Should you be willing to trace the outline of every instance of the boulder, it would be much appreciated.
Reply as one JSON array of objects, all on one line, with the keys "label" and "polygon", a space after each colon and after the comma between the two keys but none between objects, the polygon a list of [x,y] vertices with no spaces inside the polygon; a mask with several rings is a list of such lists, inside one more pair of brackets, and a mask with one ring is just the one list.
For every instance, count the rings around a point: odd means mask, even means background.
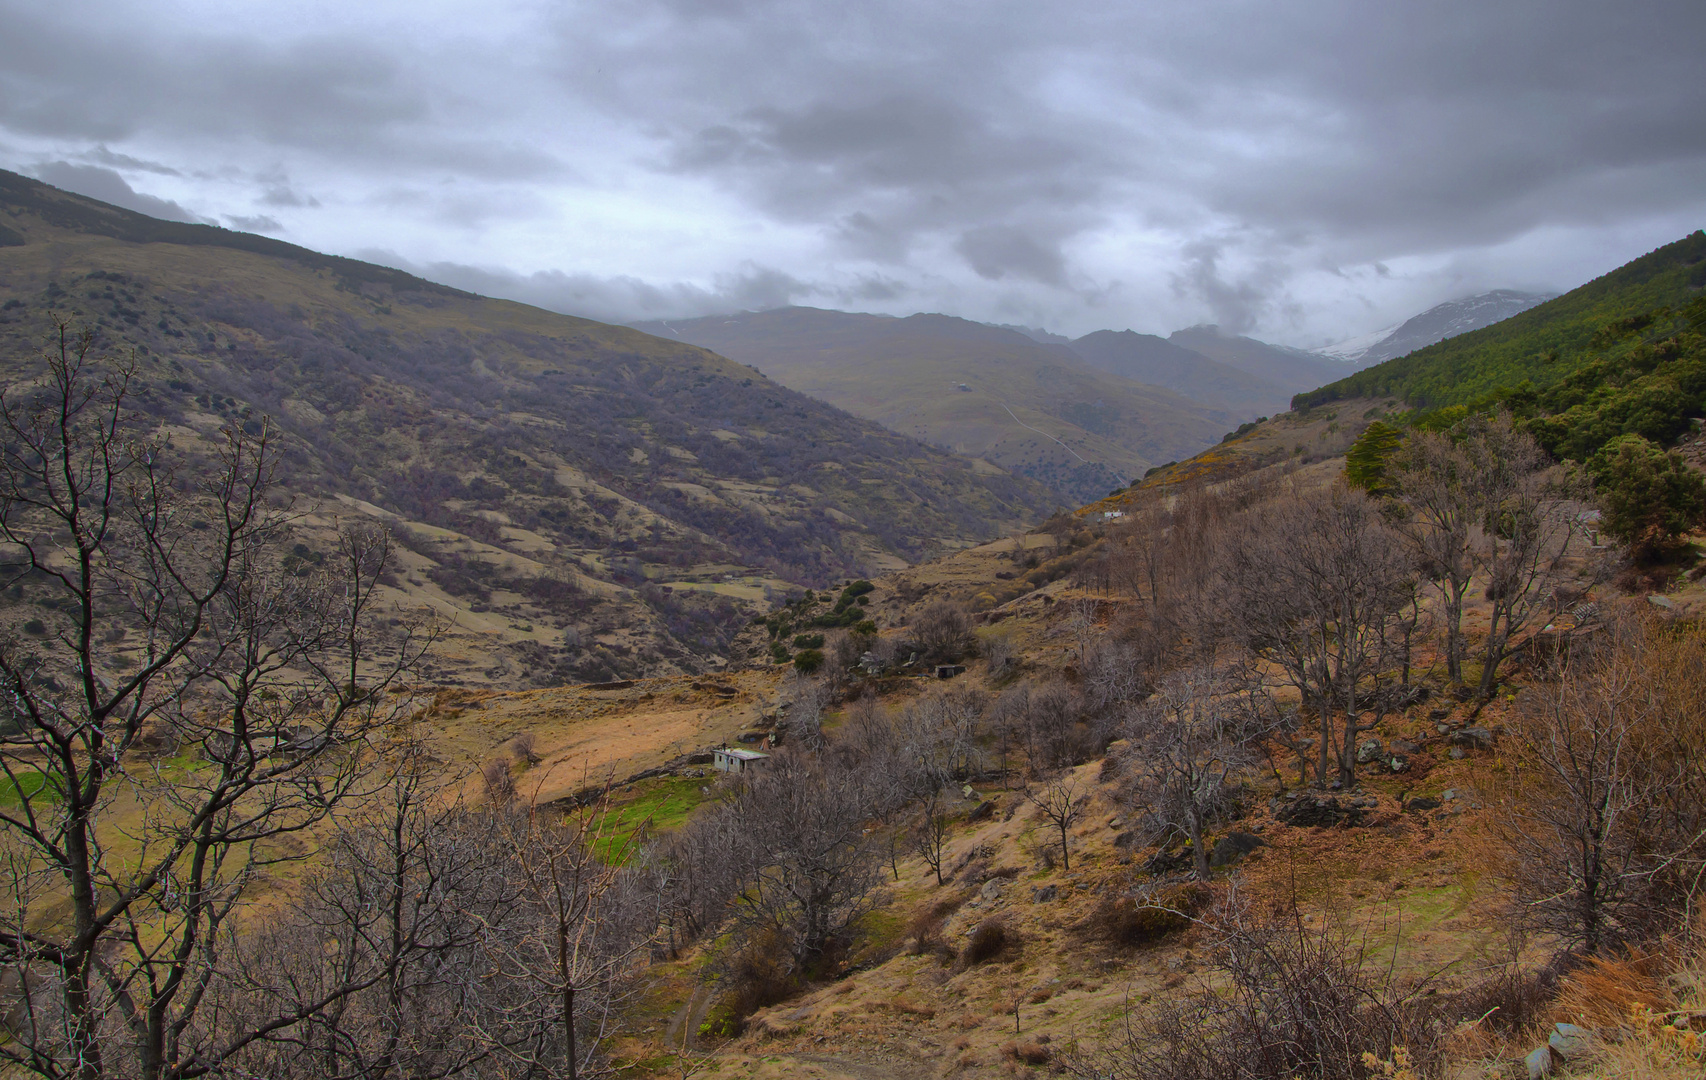
[{"label": "boulder", "polygon": [[1175,852],[1157,852],[1146,861],[1143,868],[1149,873],[1159,876],[1182,872],[1192,868],[1194,864],[1194,857],[1190,848],[1186,847]]},{"label": "boulder", "polygon": [[1548,1047],[1564,1060],[1572,1060],[1585,1056],[1592,1048],[1593,1031],[1574,1024],[1560,1022],[1555,1025],[1555,1029],[1548,1039]]},{"label": "boulder", "polygon": [[1471,750],[1489,750],[1493,748],[1495,739],[1493,734],[1489,729],[1479,726],[1464,727],[1452,735],[1451,740],[1454,745]]},{"label": "boulder", "polygon": [[1420,749],[1420,745],[1407,739],[1394,739],[1389,748],[1394,755],[1407,756],[1415,753]]},{"label": "boulder", "polygon": [[1305,792],[1282,808],[1276,817],[1286,824],[1296,827],[1354,827],[1361,824],[1364,809],[1350,804],[1328,794],[1316,792]]},{"label": "boulder", "polygon": [[1266,846],[1266,842],[1256,835],[1246,832],[1232,832],[1218,841],[1211,850],[1210,861],[1211,867],[1219,868],[1234,864],[1259,847]]},{"label": "boulder", "polygon": [[1529,1054],[1524,1060],[1529,1080],[1538,1080],[1550,1074],[1555,1064],[1553,1052],[1549,1046],[1541,1046]]},{"label": "boulder", "polygon": [[985,800],[970,812],[966,819],[967,823],[974,823],[989,819],[993,814],[995,807],[995,800]]},{"label": "boulder", "polygon": [[1384,756],[1385,749],[1381,741],[1377,738],[1368,740],[1358,745],[1356,752],[1355,759],[1358,764],[1367,764],[1375,761]]},{"label": "boulder", "polygon": [[984,883],[980,891],[981,898],[987,900],[998,899],[1002,892],[1002,879],[996,878],[991,878]]},{"label": "boulder", "polygon": [[1439,809],[1443,803],[1440,799],[1426,796],[1409,800],[1404,806],[1405,812],[1420,813]]},{"label": "boulder", "polygon": [[1032,889],[1032,901],[1038,903],[1049,902],[1055,900],[1058,894],[1058,887],[1053,884]]}]

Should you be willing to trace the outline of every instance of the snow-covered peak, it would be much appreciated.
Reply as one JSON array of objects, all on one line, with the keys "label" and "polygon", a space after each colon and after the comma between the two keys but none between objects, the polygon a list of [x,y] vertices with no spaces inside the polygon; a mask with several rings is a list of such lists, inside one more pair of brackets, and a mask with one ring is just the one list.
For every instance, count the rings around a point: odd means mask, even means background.
[{"label": "snow-covered peak", "polygon": [[1494,324],[1551,299],[1554,294],[1533,294],[1510,290],[1495,290],[1442,303],[1398,325],[1333,344],[1316,351],[1323,355],[1365,366],[1404,355],[1442,340]]}]

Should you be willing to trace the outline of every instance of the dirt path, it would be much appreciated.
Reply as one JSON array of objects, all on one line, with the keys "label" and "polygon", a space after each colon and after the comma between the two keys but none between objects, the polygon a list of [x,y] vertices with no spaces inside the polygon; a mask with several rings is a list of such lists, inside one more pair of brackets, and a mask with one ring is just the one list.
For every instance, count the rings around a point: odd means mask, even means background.
[{"label": "dirt path", "polygon": [[712,996],[706,988],[698,987],[691,992],[688,999],[672,1018],[665,1032],[665,1045],[672,1050],[700,1050],[697,1032],[711,1004]]}]

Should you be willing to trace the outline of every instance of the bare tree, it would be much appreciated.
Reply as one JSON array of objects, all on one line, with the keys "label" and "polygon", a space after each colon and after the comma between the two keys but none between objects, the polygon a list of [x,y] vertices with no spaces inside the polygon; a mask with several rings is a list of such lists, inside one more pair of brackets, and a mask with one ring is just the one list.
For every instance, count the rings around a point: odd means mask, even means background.
[{"label": "bare tree", "polygon": [[1026,748],[1030,769],[1039,773],[1079,763],[1085,755],[1086,747],[1079,737],[1078,725],[1081,718],[1079,703],[1070,689],[1060,682],[1050,682],[1031,689],[1026,714],[1027,725],[1025,730]]},{"label": "bare tree", "polygon": [[550,1013],[532,1008],[533,988],[509,963],[510,943],[528,934],[526,894],[506,837],[508,810],[468,810],[452,794],[453,782],[433,779],[420,745],[408,740],[383,752],[384,789],[340,821],[321,858],[285,901],[230,943],[232,959],[210,986],[206,1017],[179,1035],[201,1065],[218,1074],[336,1080],[395,1075],[445,1076],[468,1070],[503,1076],[517,1061],[535,1058],[550,1026]]},{"label": "bare tree", "polygon": [[970,616],[962,605],[947,601],[937,601],[928,605],[913,620],[908,634],[922,656],[930,662],[954,662],[975,651],[976,641]]},{"label": "bare tree", "polygon": [[1243,643],[1257,656],[1273,664],[1300,694],[1304,713],[1314,712],[1318,725],[1317,782],[1325,787],[1330,771],[1347,784],[1354,778],[1355,737],[1374,726],[1379,716],[1363,717],[1363,710],[1381,708],[1396,640],[1394,629],[1410,591],[1411,569],[1371,501],[1360,491],[1339,486],[1269,503],[1255,511],[1227,560],[1227,578],[1241,623]]},{"label": "bare tree", "polygon": [[515,961],[538,989],[537,1011],[553,1017],[560,1041],[558,1052],[550,1056],[570,1080],[587,1074],[614,1030],[621,1006],[634,983],[637,964],[648,951],[658,919],[644,890],[634,888],[624,868],[637,853],[633,837],[641,831],[638,824],[621,837],[612,833],[608,790],[602,798],[579,805],[562,817],[535,806],[511,841],[526,888],[522,902],[532,909],[529,934],[518,940]]},{"label": "bare tree", "polygon": [[1506,875],[1514,891],[1516,921],[1590,953],[1664,931],[1684,912],[1706,869],[1706,755],[1700,750],[1706,731],[1698,704],[1706,689],[1706,638],[1697,627],[1680,633],[1625,616],[1611,621],[1611,641],[1597,650],[1582,648],[1566,659],[1557,679],[1530,689],[1508,729],[1513,763],[1509,781],[1483,796],[1500,806],[1489,821],[1507,856]]},{"label": "bare tree", "polygon": [[1511,642],[1548,602],[1574,531],[1574,513],[1544,451],[1506,412],[1490,417],[1473,417],[1451,433],[1418,432],[1410,436],[1397,461],[1396,478],[1411,516],[1399,526],[1436,591],[1444,629],[1448,676],[1461,682],[1466,651],[1462,620],[1466,596],[1474,580],[1482,580],[1491,608],[1479,689],[1484,698],[1492,693],[1501,664],[1511,651]]},{"label": "bare tree", "polygon": [[913,832],[913,850],[921,856],[935,876],[939,887],[944,884],[943,867],[951,824],[951,817],[942,791],[937,789],[926,796],[921,802],[919,820]]},{"label": "bare tree", "polygon": [[[292,841],[319,824],[363,776],[365,736],[393,720],[407,702],[387,691],[417,661],[428,638],[408,623],[387,638],[375,625],[379,581],[392,557],[389,538],[377,529],[346,529],[326,569],[304,579],[283,573],[276,545],[288,521],[269,501],[273,483],[272,435],[229,431],[209,462],[193,461],[150,433],[126,405],[133,368],[99,363],[91,334],[60,323],[40,380],[0,392],[0,539],[10,546],[14,582],[52,606],[54,625],[44,641],[0,641],[0,677],[9,700],[0,763],[18,798],[0,809],[0,829],[12,854],[13,904],[0,917],[0,955],[26,986],[33,1014],[0,1049],[0,1057],[47,1077],[196,1076],[209,1067],[182,1043],[220,966],[222,932],[251,880],[304,847]],[[206,765],[186,769],[145,755],[150,743],[203,749]]]},{"label": "bare tree", "polygon": [[1395,462],[1396,481],[1411,515],[1397,529],[1415,554],[1426,577],[1437,592],[1443,630],[1448,678],[1461,683],[1465,650],[1462,627],[1463,605],[1476,568],[1475,549],[1476,513],[1473,501],[1475,462],[1448,434],[1419,430],[1408,436]]},{"label": "bare tree", "polygon": [[1537,614],[1548,609],[1551,591],[1563,572],[1565,555],[1574,532],[1575,513],[1551,473],[1550,460],[1531,435],[1519,428],[1506,412],[1475,424],[1465,443],[1476,471],[1475,505],[1479,520],[1479,559],[1491,607],[1479,689],[1482,698],[1490,697],[1496,686],[1499,667],[1512,650],[1511,643]]},{"label": "bare tree", "polygon": [[1163,681],[1151,702],[1132,717],[1128,794],[1153,843],[1181,834],[1191,843],[1196,877],[1205,881],[1211,875],[1204,834],[1211,823],[1228,809],[1234,774],[1256,761],[1247,744],[1256,731],[1251,705],[1223,673],[1204,666],[1179,672]]},{"label": "bare tree", "polygon": [[783,753],[747,782],[728,805],[728,814],[741,825],[741,841],[749,854],[737,857],[750,869],[733,898],[734,919],[751,935],[783,945],[794,973],[802,974],[827,956],[845,937],[853,923],[871,907],[881,876],[880,852],[866,828],[870,793],[857,774],[795,753]]},{"label": "bare tree", "polygon": [[1088,798],[1079,792],[1075,781],[1069,774],[1026,788],[1025,796],[1058,833],[1062,857],[1063,869],[1070,871],[1070,850],[1069,833],[1071,826],[1077,822]]}]

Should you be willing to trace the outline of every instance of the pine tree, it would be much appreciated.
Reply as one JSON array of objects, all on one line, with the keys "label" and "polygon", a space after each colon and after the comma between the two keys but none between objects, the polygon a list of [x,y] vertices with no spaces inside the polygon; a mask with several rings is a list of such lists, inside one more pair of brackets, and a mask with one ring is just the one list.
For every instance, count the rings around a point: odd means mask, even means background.
[{"label": "pine tree", "polygon": [[1393,488],[1388,478],[1388,466],[1390,459],[1401,443],[1402,437],[1397,428],[1380,420],[1376,420],[1368,426],[1346,454],[1345,477],[1351,485],[1378,497],[1393,494]]}]

